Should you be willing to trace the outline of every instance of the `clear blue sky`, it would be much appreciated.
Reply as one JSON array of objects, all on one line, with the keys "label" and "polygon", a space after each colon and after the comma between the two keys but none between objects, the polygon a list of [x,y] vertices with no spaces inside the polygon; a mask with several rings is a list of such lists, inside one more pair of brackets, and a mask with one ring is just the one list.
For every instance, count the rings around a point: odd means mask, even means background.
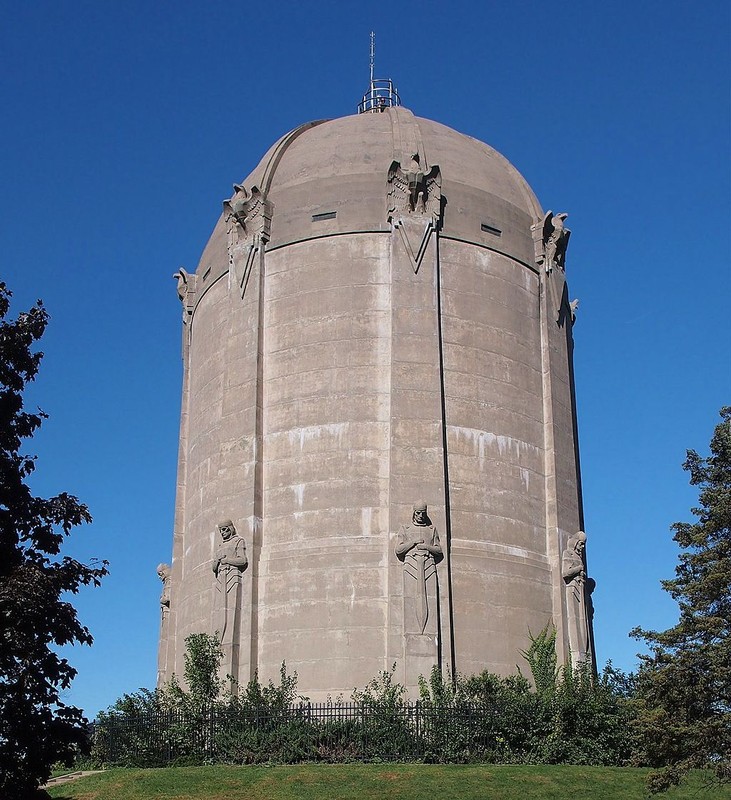
[{"label": "clear blue sky", "polygon": [[668,627],[677,611],[658,583],[672,575],[677,553],[668,527],[687,518],[696,497],[681,467],[688,446],[705,452],[721,405],[731,403],[730,319],[731,167],[730,149],[731,7],[727,0],[578,2],[275,2],[75,2],[3,3],[0,54],[3,123],[0,127],[0,248],[3,277],[15,293],[14,314],[41,296],[51,313],[42,373],[27,398],[51,416],[27,449],[40,455],[34,486],[39,493],[74,492],[90,506],[95,522],[70,539],[67,551],[80,559],[108,558],[112,572],[101,589],[84,591],[74,600],[96,643],[67,653],[80,674],[66,697],[93,715],[123,693],[155,684],[160,585],[154,567],[171,556],[180,381],[180,307],[171,275],[181,265],[192,271],[233,183],[245,177],[277,137],[304,121],[352,114],[367,84],[369,30],[377,32],[377,74],[394,78],[408,108],[496,146],[526,176],[545,209],[568,212],[572,237],[567,262],[570,294],[580,299],[575,358],[589,566],[595,580],[597,658],[632,668],[639,645],[626,636],[632,626]]}]

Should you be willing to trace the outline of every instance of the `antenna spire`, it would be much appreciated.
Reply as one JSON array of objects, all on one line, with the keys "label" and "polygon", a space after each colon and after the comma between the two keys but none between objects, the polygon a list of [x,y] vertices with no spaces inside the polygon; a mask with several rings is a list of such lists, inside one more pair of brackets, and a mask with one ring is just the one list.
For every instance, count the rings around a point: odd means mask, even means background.
[{"label": "antenna spire", "polygon": [[375,32],[371,30],[370,37],[370,81],[372,85],[374,78],[375,49]]},{"label": "antenna spire", "polygon": [[375,31],[370,31],[370,78],[369,87],[358,107],[358,113],[373,113],[382,112],[390,107],[399,106],[401,102],[397,91],[391,79],[378,79],[374,77],[375,57]]}]

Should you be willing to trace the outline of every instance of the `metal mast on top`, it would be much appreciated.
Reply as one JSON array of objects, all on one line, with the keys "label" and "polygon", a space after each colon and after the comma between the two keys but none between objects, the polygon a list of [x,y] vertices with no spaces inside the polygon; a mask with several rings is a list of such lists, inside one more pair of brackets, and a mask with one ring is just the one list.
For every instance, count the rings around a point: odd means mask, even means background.
[{"label": "metal mast on top", "polygon": [[379,113],[389,107],[402,105],[397,91],[391,79],[374,79],[375,49],[375,32],[371,31],[370,36],[370,81],[369,88],[358,106],[358,113]]},{"label": "metal mast on top", "polygon": [[370,81],[372,85],[374,78],[374,72],[375,50],[375,32],[371,30],[370,37]]}]

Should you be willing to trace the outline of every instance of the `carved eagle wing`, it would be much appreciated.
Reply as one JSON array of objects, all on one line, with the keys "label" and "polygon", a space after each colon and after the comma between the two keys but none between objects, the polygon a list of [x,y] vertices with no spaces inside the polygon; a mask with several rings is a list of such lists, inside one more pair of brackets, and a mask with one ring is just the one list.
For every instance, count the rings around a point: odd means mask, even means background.
[{"label": "carved eagle wing", "polygon": [[388,218],[390,219],[395,214],[408,208],[409,192],[408,178],[406,173],[401,169],[400,162],[394,160],[389,168],[388,177],[389,190],[388,193]]},{"label": "carved eagle wing", "polygon": [[432,214],[436,217],[440,215],[441,209],[441,174],[439,166],[434,165],[425,177],[427,193],[426,211]]},{"label": "carved eagle wing", "polygon": [[546,243],[554,231],[554,226],[552,222],[553,216],[552,210],[548,210],[544,216],[542,226],[542,235],[544,244]]}]

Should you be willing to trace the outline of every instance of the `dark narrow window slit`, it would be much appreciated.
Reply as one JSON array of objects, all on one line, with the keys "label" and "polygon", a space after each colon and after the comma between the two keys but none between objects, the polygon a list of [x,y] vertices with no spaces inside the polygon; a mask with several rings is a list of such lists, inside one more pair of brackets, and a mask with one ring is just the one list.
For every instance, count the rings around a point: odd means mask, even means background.
[{"label": "dark narrow window slit", "polygon": [[312,215],[312,222],[317,222],[336,218],[337,212],[335,211],[326,212]]},{"label": "dark narrow window slit", "polygon": [[496,236],[502,236],[502,231],[495,227],[485,223],[481,223],[481,230],[488,233],[492,234]]}]

